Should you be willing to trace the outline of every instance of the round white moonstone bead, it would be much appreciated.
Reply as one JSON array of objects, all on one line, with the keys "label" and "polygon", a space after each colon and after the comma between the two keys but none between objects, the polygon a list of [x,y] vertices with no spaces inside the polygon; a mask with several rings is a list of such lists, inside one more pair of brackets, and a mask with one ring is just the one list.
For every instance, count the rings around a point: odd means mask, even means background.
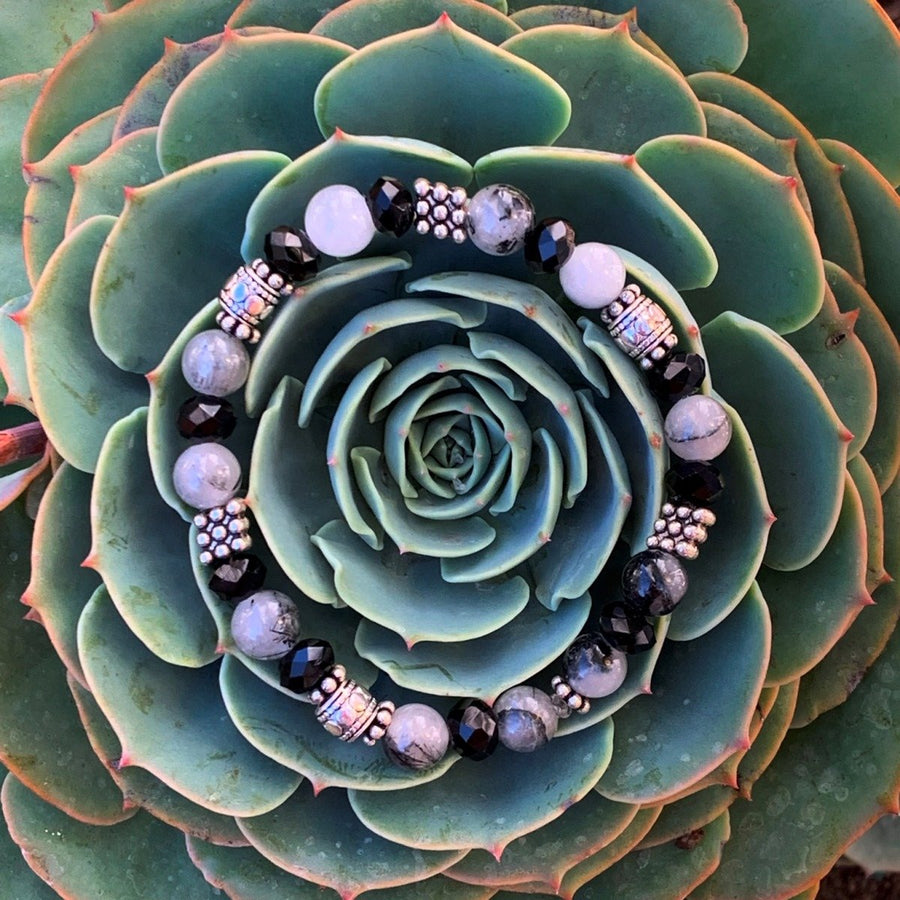
[{"label": "round white moonstone bead", "polygon": [[205,442],[190,446],[180,454],[174,465],[173,478],[175,490],[184,502],[197,509],[208,509],[226,504],[237,492],[241,479],[241,469],[239,461],[227,447],[214,442]]},{"label": "round white moonstone bead", "polygon": [[284,656],[296,644],[300,631],[299,613],[295,604],[289,597],[275,590],[262,590],[254,593],[239,602],[235,608],[231,622],[232,638],[239,649],[248,656],[258,659],[275,659]]},{"label": "round white moonstone bead", "polygon": [[250,367],[250,357],[244,344],[238,338],[219,329],[210,329],[197,334],[188,342],[183,351],[181,361],[183,374],[189,385],[198,392],[218,397],[224,397],[236,391],[246,382]]},{"label": "round white moonstone bead", "polygon": [[708,461],[717,457],[728,447],[732,434],[731,420],[725,410],[714,398],[701,394],[695,394],[679,400],[667,414],[664,424],[665,439],[672,452],[683,459],[691,461]]},{"label": "round white moonstone bead", "polygon": [[385,733],[383,746],[388,758],[401,767],[417,770],[429,769],[443,758],[450,742],[450,733],[444,717],[434,709],[424,704],[413,703],[404,705],[396,709]]},{"label": "round white moonstone bead", "polygon": [[595,309],[607,306],[617,298],[624,287],[626,279],[626,270],[621,258],[610,246],[596,242],[588,242],[577,245],[559,271],[560,284],[567,297],[575,304],[584,308]]},{"label": "round white moonstone bead", "polygon": [[359,253],[369,245],[376,231],[368,205],[363,195],[350,185],[336,184],[321,189],[310,199],[305,212],[304,225],[307,235],[318,250],[323,254],[336,257],[347,257]]}]

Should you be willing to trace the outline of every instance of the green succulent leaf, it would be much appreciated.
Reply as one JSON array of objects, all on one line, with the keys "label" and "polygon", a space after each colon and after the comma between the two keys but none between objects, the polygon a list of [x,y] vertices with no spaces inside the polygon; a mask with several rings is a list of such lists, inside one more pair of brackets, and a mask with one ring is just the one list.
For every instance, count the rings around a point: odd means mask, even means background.
[{"label": "green succulent leaf", "polygon": [[848,471],[860,495],[863,509],[867,542],[865,587],[870,593],[891,579],[884,567],[885,530],[884,511],[874,473],[863,456],[859,455],[848,462]]},{"label": "green succulent leaf", "polygon": [[664,805],[659,816],[645,838],[640,842],[639,849],[648,849],[662,845],[703,828],[723,813],[735,800],[735,791],[730,785],[713,785],[695,792],[683,798]]},{"label": "green succulent leaf", "polygon": [[31,388],[28,384],[24,334],[20,323],[21,313],[31,301],[30,293],[9,300],[0,307],[0,372],[3,380],[4,402],[6,406],[16,405],[33,413],[34,409],[31,397]]}]

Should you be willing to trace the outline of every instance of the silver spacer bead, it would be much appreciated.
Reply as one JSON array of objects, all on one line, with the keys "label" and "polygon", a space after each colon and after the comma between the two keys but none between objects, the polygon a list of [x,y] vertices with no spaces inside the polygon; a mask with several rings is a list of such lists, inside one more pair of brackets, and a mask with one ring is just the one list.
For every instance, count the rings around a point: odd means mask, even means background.
[{"label": "silver spacer bead", "polygon": [[415,230],[421,235],[431,234],[440,241],[450,237],[455,243],[462,243],[468,238],[465,227],[468,198],[465,188],[459,187],[450,188],[441,182],[432,183],[421,177],[414,182],[414,191],[418,199],[415,206]]},{"label": "silver spacer bead", "polygon": [[662,307],[643,294],[637,285],[631,284],[625,287],[617,300],[600,310],[600,319],[618,346],[632,358],[638,360],[641,369],[648,370],[677,345],[677,337],[674,333],[672,324]]},{"label": "silver spacer bead", "polygon": [[233,554],[243,552],[251,547],[252,540],[249,534],[250,522],[246,515],[247,507],[245,501],[239,498],[233,498],[224,505],[205,510],[195,515],[193,521],[198,530],[196,541],[201,550],[199,557],[201,564],[207,565],[230,558]]},{"label": "silver spacer bead", "polygon": [[555,696],[564,702],[572,710],[581,714],[587,713],[590,709],[590,703],[588,699],[573,689],[563,677],[556,675],[551,680],[551,687]]},{"label": "silver spacer bead", "polygon": [[646,546],[651,549],[658,549],[674,553],[685,559],[696,559],[699,554],[699,545],[704,543],[708,537],[708,527],[715,523],[717,517],[707,508],[696,508],[686,504],[677,505],[667,502],[661,506],[661,515],[653,524],[653,533],[646,540]]},{"label": "silver spacer bead", "polygon": [[381,701],[377,706],[373,723],[369,725],[363,737],[363,742],[368,746],[372,746],[379,740],[384,737],[388,727],[391,723],[395,709],[395,704],[391,701]]},{"label": "silver spacer bead", "polygon": [[259,340],[260,334],[256,326],[270,314],[282,297],[292,294],[293,288],[278,272],[273,272],[263,259],[255,259],[251,263],[239,267],[220,291],[218,297],[221,309],[216,318],[217,323],[222,329],[240,339],[255,343]]}]

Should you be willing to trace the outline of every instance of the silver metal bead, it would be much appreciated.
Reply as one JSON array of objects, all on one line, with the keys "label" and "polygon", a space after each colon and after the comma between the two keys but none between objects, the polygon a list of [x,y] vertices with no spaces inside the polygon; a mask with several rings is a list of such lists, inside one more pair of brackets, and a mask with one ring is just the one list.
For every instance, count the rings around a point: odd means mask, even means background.
[{"label": "silver metal bead", "polygon": [[647,547],[651,549],[659,549],[675,553],[684,559],[696,559],[699,554],[699,545],[704,544],[708,537],[708,529],[715,521],[715,515],[707,508],[696,508],[687,504],[675,505],[666,501],[661,508],[661,517],[655,521],[653,526],[654,532],[646,540]]},{"label": "silver metal bead", "polygon": [[272,272],[264,260],[256,259],[245,266],[240,266],[219,292],[219,302],[224,314],[216,319],[220,327],[237,337],[255,344],[260,339],[260,333],[256,326],[269,315],[278,304],[281,297],[291,294],[294,288],[278,272]]},{"label": "silver metal bead", "polygon": [[417,178],[414,183],[414,190],[417,196],[422,197],[426,197],[429,193],[431,189],[431,184],[426,178]]},{"label": "silver metal bead", "polygon": [[667,523],[666,519],[657,519],[654,523],[654,533],[661,534],[665,532],[667,528]]},{"label": "silver metal bead", "polygon": [[675,542],[671,537],[666,537],[659,540],[659,549],[663,550],[667,552],[672,552],[675,546]]},{"label": "silver metal bead", "polygon": [[642,369],[650,369],[655,358],[651,355],[658,347],[669,347],[668,339],[674,335],[672,323],[661,306],[641,293],[637,285],[627,285],[617,300],[600,310],[600,319],[618,346],[632,358],[638,360]]},{"label": "silver metal bead", "polygon": [[669,517],[675,514],[675,506],[672,504],[667,502],[662,505],[661,510],[661,515],[664,517]]},{"label": "silver metal bead", "polygon": [[692,511],[692,518],[694,522],[708,527],[714,525],[716,521],[716,516],[712,511],[706,508],[698,508]]},{"label": "silver metal bead", "polygon": [[683,528],[683,537],[687,540],[697,544],[702,544],[707,540],[708,536],[707,529],[701,525],[689,524]]},{"label": "silver metal bead", "polygon": [[692,511],[693,511],[692,507],[683,505],[677,507],[675,511],[675,516],[679,519],[683,521],[690,519]]},{"label": "silver metal bead", "polygon": [[240,498],[232,498],[226,504],[206,510],[196,515],[193,520],[198,530],[196,541],[204,552],[200,555],[202,564],[207,565],[214,560],[219,561],[227,559],[234,553],[249,549],[252,543],[249,533],[250,521],[246,514],[248,510],[245,501]]},{"label": "silver metal bead", "polygon": [[[352,679],[348,679],[342,667],[335,666],[320,684],[323,696],[318,702],[316,710],[316,718],[328,732],[345,742],[352,742],[362,736],[375,721],[378,703],[370,692]],[[334,683],[334,690],[325,691],[326,681]]]},{"label": "silver metal bead", "polygon": [[646,539],[646,546],[650,549],[658,549],[660,540],[658,536],[652,535]]},{"label": "silver metal bead", "polygon": [[432,216],[436,222],[444,222],[449,218],[450,214],[446,206],[442,204],[437,204],[432,210]]},{"label": "silver metal bead", "polygon": [[467,233],[465,229],[459,228],[454,228],[451,233],[451,237],[455,243],[460,244],[464,243],[467,239]]},{"label": "silver metal bead", "polygon": [[437,239],[443,240],[451,236],[455,243],[462,243],[467,237],[465,228],[468,199],[465,190],[460,187],[451,188],[440,182],[433,184],[425,179],[417,179],[414,187],[418,200],[415,207],[415,227],[419,235],[433,234]]},{"label": "silver metal bead", "polygon": [[440,240],[446,239],[449,235],[449,229],[444,223],[439,223],[434,226],[432,230],[434,237]]},{"label": "silver metal bead", "polygon": [[680,522],[676,521],[670,521],[667,525],[666,531],[670,536],[677,537],[681,535],[683,526]]},{"label": "silver metal bead", "polygon": [[679,556],[686,559],[696,559],[699,555],[699,550],[694,543],[687,541],[680,541],[675,544],[674,552]]}]

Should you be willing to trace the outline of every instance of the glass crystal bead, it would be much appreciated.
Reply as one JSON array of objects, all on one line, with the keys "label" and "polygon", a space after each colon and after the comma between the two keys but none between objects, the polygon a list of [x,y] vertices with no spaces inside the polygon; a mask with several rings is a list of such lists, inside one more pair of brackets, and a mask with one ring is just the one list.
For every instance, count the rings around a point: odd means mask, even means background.
[{"label": "glass crystal bead", "polygon": [[288,596],[273,590],[260,590],[246,597],[238,603],[234,610],[231,621],[231,633],[235,644],[241,652],[252,658],[264,660],[276,659],[285,655],[297,641],[300,630],[299,614],[296,605]]},{"label": "glass crystal bead", "polygon": [[622,575],[622,586],[625,599],[637,608],[642,614],[656,617],[671,613],[682,599],[687,589],[687,575],[682,564],[675,556],[660,550],[645,550],[630,558],[624,567]]},{"label": "glass crystal bead", "polygon": [[559,270],[560,284],[566,296],[576,305],[584,308],[595,309],[606,307],[617,298],[625,286],[626,274],[624,263],[619,255],[609,246],[594,241],[576,245],[568,259]]},{"label": "glass crystal bead", "polygon": [[334,654],[332,646],[326,640],[316,639],[305,639],[296,644],[279,662],[280,685],[298,694],[306,694],[313,689],[334,664]]},{"label": "glass crystal bead", "polygon": [[250,368],[250,358],[245,345],[236,337],[217,328],[200,332],[189,340],[183,351],[181,359],[182,371],[187,382],[197,392],[218,397],[223,397],[235,392],[246,382]]},{"label": "glass crystal bead", "polygon": [[377,180],[368,193],[367,202],[374,225],[379,232],[392,234],[399,237],[409,230],[414,220],[415,208],[412,192],[397,179],[385,176]]},{"label": "glass crystal bead", "polygon": [[653,625],[643,614],[630,604],[618,600],[607,604],[602,608],[599,617],[599,626],[603,637],[612,648],[628,654],[634,654],[651,649],[655,644],[655,631]]},{"label": "glass crystal bead", "polygon": [[581,634],[568,648],[562,658],[563,671],[568,684],[583,697],[594,698],[606,697],[614,693],[622,684],[627,673],[627,662],[624,653],[611,647],[600,634]]},{"label": "glass crystal bead", "polygon": [[499,727],[497,717],[490,706],[477,698],[460,700],[447,714],[447,722],[453,746],[460,755],[470,759],[479,761],[488,758],[495,750],[499,741]]},{"label": "glass crystal bead", "polygon": [[523,685],[511,688],[501,694],[495,702],[493,708],[498,720],[499,741],[506,747],[517,752],[531,752],[548,743],[556,733],[558,722],[558,716],[551,698],[544,692],[532,686]]},{"label": "glass crystal bead", "polygon": [[383,739],[383,747],[388,758],[400,767],[416,770],[421,770],[430,768],[442,759],[450,743],[450,733],[446,722],[441,714],[425,704],[413,703],[398,707],[394,712]]},{"label": "glass crystal bead", "polygon": [[238,599],[260,588],[264,583],[267,570],[263,562],[255,554],[240,554],[233,557],[216,568],[209,582],[210,588],[216,593],[234,599]]},{"label": "glass crystal bead", "polygon": [[352,186],[344,184],[334,184],[321,189],[309,200],[305,213],[304,222],[305,229],[312,243],[324,254],[335,257],[347,257],[359,253],[369,245],[375,233],[375,226],[365,197]]},{"label": "glass crystal bead", "polygon": [[189,505],[198,509],[208,509],[226,504],[237,492],[241,481],[241,469],[239,461],[226,446],[212,442],[191,445],[178,456],[173,469],[173,484],[180,498]]},{"label": "glass crystal bead", "polygon": [[176,422],[179,433],[186,438],[213,438],[226,439],[232,434],[236,424],[233,408],[229,401],[209,395],[201,394],[190,398],[183,403],[178,412]]},{"label": "glass crystal bead", "polygon": [[545,218],[524,236],[524,258],[530,269],[536,272],[556,273],[570,256],[575,247],[575,232],[570,222],[560,218]]},{"label": "glass crystal bead", "polygon": [[666,415],[664,426],[665,439],[671,451],[680,458],[693,461],[706,461],[716,458],[726,449],[731,439],[732,429],[730,418],[724,408],[712,397],[696,394],[678,401]]},{"label": "glass crystal bead", "polygon": [[687,502],[700,507],[716,502],[721,496],[724,490],[724,480],[719,469],[714,464],[700,461],[686,461],[678,460],[670,467],[664,478],[664,484],[671,500],[678,502]]},{"label": "glass crystal bead", "polygon": [[534,211],[530,199],[518,189],[506,184],[493,184],[481,189],[470,199],[466,224],[472,243],[485,253],[497,256],[509,255],[523,246],[526,234],[532,227],[534,220]]},{"label": "glass crystal bead", "polygon": [[705,377],[706,365],[703,357],[694,353],[676,352],[671,354],[648,372],[648,380],[650,388],[657,400],[668,405],[672,405],[681,399],[697,392]]},{"label": "glass crystal bead", "polygon": [[320,255],[313,243],[304,231],[283,224],[267,233],[264,240],[264,253],[267,261],[273,269],[292,282],[300,282],[312,277],[318,272]]}]

